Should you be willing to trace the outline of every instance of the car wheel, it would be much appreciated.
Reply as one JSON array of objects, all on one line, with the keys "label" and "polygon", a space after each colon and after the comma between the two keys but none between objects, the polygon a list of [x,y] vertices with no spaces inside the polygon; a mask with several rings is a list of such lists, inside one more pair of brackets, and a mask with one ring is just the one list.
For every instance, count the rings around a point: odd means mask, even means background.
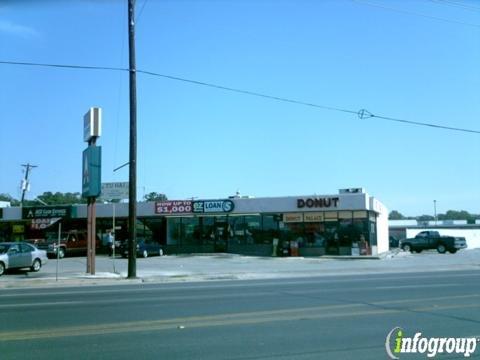
[{"label": "car wheel", "polygon": [[145,249],[142,253],[143,258],[147,258],[148,256],[148,251],[146,250]]},{"label": "car wheel", "polygon": [[58,256],[61,260],[62,259],[65,257],[65,250],[64,248],[60,248],[58,251]]},{"label": "car wheel", "polygon": [[4,274],[5,270],[5,266],[3,262],[0,262],[0,276]]},{"label": "car wheel", "polygon": [[410,252],[411,250],[411,246],[408,244],[404,244],[402,247],[403,250],[407,252]]},{"label": "car wheel", "polygon": [[41,268],[41,261],[39,259],[35,259],[31,267],[31,271],[38,272]]},{"label": "car wheel", "polygon": [[437,250],[439,254],[440,253],[442,254],[446,252],[446,247],[442,244],[440,244],[437,246]]},{"label": "car wheel", "polygon": [[163,249],[160,248],[159,251],[159,256],[163,256]]}]

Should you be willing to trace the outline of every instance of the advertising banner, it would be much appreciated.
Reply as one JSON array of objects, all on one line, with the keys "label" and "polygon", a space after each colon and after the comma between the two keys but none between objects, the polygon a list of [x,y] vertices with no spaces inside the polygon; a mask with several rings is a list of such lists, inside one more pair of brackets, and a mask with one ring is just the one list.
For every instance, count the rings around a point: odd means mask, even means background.
[{"label": "advertising banner", "polygon": [[82,195],[84,198],[91,197],[98,197],[101,192],[101,147],[97,146],[90,146],[83,151],[82,174]]},{"label": "advertising banner", "polygon": [[129,195],[129,182],[111,182],[107,183],[101,183],[101,199],[108,200],[119,200],[128,199]]},{"label": "advertising banner", "polygon": [[71,206],[47,206],[43,207],[22,207],[22,218],[25,219],[50,218],[70,218],[71,214]]},{"label": "advertising banner", "polygon": [[192,213],[192,201],[185,201],[181,200],[179,201],[163,201],[155,203],[155,214],[171,214]]}]

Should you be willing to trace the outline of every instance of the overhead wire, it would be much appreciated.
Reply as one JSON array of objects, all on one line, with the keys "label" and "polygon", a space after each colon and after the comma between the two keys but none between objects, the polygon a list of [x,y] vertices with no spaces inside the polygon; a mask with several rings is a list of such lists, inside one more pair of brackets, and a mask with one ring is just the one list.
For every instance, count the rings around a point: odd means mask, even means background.
[{"label": "overhead wire", "polygon": [[[415,121],[404,119],[385,116],[374,114],[365,109],[355,110],[318,104],[294,99],[266,94],[248,90],[241,89],[190,79],[149,71],[136,69],[135,71],[140,74],[168,79],[231,92],[268,99],[281,102],[289,103],[316,108],[326,110],[353,114],[357,115],[360,120],[373,118],[413,125],[447,130],[461,132],[480,134],[480,130],[475,130],[471,129],[447,126],[431,123]],[[32,66],[60,68],[73,69],[98,70],[106,70],[130,72],[130,69],[118,67],[92,66],[56,64],[35,63],[29,62],[0,61],[0,64]]]},{"label": "overhead wire", "polygon": [[450,0],[430,0],[430,1],[435,3],[459,8],[463,8],[463,9],[472,11],[476,12],[480,11],[480,7],[478,7]]},{"label": "overhead wire", "polygon": [[146,5],[148,1],[149,0],[144,0],[144,1],[140,10],[137,16],[136,15],[136,20],[134,21],[138,22],[141,16]]},{"label": "overhead wire", "polygon": [[390,11],[411,15],[427,18],[431,19],[450,23],[460,25],[468,26],[480,29],[480,24],[477,24],[465,22],[429,15],[416,12],[392,7],[368,1],[362,0],[350,0],[353,2],[360,4],[378,8]]}]

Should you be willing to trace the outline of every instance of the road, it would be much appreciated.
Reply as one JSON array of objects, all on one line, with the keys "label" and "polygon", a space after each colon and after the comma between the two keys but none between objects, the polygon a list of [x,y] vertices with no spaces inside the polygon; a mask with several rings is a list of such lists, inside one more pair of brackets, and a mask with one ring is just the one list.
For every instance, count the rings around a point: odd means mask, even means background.
[{"label": "road", "polygon": [[[127,285],[39,289],[2,289],[0,295],[0,359],[7,359],[227,359],[373,359],[386,358],[385,339],[388,332],[398,325],[410,336],[419,331],[426,336],[455,337],[480,336],[480,271],[452,271],[448,272],[317,277],[269,280]],[[480,343],[475,355],[480,357]]]}]

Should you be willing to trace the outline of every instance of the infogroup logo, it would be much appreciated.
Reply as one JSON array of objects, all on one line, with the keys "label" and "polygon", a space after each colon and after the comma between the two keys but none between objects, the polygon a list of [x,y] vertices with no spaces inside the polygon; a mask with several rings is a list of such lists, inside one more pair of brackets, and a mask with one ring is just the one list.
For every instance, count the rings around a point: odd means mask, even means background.
[{"label": "infogroup logo", "polygon": [[399,359],[400,354],[426,354],[427,358],[432,358],[439,354],[447,353],[448,354],[463,354],[464,357],[470,357],[476,350],[477,344],[480,340],[475,337],[454,338],[422,337],[422,332],[416,332],[413,337],[406,337],[402,328],[398,327],[394,327],[387,335],[385,343],[386,352],[391,359]]}]

